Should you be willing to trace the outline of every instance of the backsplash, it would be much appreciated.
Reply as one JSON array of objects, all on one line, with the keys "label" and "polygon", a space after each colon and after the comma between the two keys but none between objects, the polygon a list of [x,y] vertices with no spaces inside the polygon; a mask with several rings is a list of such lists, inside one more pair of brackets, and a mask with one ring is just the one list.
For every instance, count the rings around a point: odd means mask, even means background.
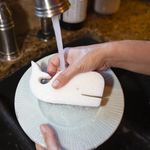
[{"label": "backsplash", "polygon": [[7,2],[7,3],[10,8],[12,12],[13,17],[15,24],[15,29],[16,35],[20,35],[26,32],[30,29],[33,29],[35,27],[39,27],[40,25],[40,18],[36,17],[35,14],[34,4],[34,0],[2,0],[2,2]]}]

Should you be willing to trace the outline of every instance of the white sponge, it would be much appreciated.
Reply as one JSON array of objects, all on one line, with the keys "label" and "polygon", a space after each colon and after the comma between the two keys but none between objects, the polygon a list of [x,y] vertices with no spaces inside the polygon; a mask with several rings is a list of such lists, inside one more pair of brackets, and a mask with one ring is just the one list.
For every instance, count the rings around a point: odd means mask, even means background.
[{"label": "white sponge", "polygon": [[55,89],[51,86],[53,82],[60,72],[55,75],[48,83],[44,84],[41,83],[42,79],[50,79],[51,77],[48,73],[42,72],[42,70],[39,65],[32,61],[32,71],[30,79],[30,88],[33,94],[40,100],[51,103],[60,104],[77,105],[84,106],[97,107],[99,106],[101,102],[104,89],[104,81],[103,76],[96,72],[92,72],[82,73],[77,75],[69,81],[66,85],[59,89]]}]

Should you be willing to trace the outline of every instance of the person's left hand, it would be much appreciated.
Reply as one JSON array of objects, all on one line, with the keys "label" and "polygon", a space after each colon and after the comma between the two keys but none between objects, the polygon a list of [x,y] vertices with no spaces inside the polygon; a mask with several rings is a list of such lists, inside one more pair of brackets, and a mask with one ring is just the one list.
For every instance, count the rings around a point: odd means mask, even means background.
[{"label": "person's left hand", "polygon": [[[57,89],[60,88],[66,84],[76,75],[80,73],[82,73],[95,70],[100,71],[101,71],[105,70],[109,68],[109,65],[107,60],[111,60],[109,58],[110,51],[112,48],[111,44],[105,43],[102,44],[95,44],[87,46],[82,46],[71,48],[65,48],[64,51],[65,65],[67,68],[61,72],[53,82],[52,84],[53,88]],[[56,55],[49,59],[47,70],[47,73],[51,75],[52,78],[56,73],[60,71],[60,63],[59,54],[56,54]]]},{"label": "person's left hand", "polygon": [[[40,127],[42,133],[44,138],[44,140],[47,146],[48,150],[62,150],[58,144],[57,141],[54,131],[47,125],[46,124],[42,124]],[[35,144],[36,148],[36,150],[46,150],[46,149],[42,147],[37,144]]]}]

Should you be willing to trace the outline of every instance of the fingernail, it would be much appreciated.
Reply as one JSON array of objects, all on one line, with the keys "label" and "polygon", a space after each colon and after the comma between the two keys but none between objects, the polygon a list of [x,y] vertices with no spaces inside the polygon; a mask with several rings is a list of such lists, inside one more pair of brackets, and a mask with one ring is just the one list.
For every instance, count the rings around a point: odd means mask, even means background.
[{"label": "fingernail", "polygon": [[58,87],[60,84],[61,83],[57,80],[55,80],[52,85],[54,88]]},{"label": "fingernail", "polygon": [[42,134],[46,133],[47,132],[45,127],[44,124],[40,126],[40,127]]}]

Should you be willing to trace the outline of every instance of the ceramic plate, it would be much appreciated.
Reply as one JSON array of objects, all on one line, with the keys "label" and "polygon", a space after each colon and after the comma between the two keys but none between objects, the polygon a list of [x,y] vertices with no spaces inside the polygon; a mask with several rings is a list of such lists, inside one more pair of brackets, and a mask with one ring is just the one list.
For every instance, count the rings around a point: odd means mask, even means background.
[{"label": "ceramic plate", "polygon": [[[16,115],[21,126],[24,131],[29,137],[33,141],[44,147],[46,147],[44,140],[39,127],[42,124],[47,124],[52,127],[58,138],[58,140],[63,149],[74,150],[84,150],[96,148],[104,142],[114,133],[118,126],[122,118],[123,113],[124,109],[124,98],[123,94],[122,89],[118,80],[114,73],[109,69],[105,71],[100,72],[103,76],[105,80],[104,98],[102,99],[101,106],[97,108],[83,107],[78,106],[60,105],[51,104],[43,102],[37,99],[31,92],[29,86],[29,80],[31,72],[31,66],[24,74],[21,79],[17,87],[15,98],[15,109]],[[46,72],[46,65],[49,59],[53,55],[50,55],[38,61],[38,62]]]}]

